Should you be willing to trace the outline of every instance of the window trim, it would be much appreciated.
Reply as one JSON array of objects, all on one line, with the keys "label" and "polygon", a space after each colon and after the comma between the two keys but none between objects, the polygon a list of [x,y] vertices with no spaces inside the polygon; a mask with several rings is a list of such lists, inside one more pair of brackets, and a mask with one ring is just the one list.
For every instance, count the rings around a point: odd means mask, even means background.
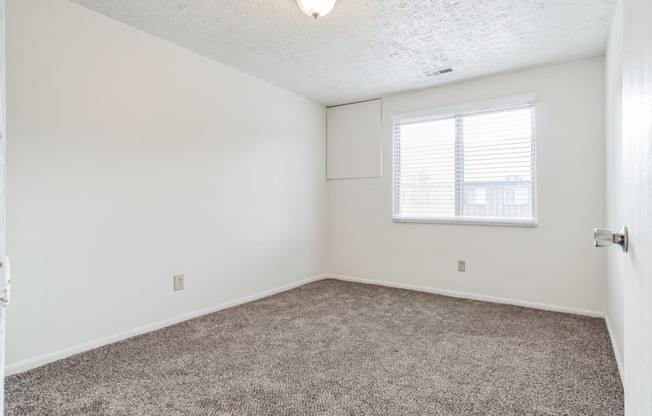
[{"label": "window trim", "polygon": [[[398,223],[462,224],[479,225],[536,227],[538,223],[538,212],[537,208],[538,202],[537,163],[536,158],[538,141],[536,135],[537,105],[538,97],[534,94],[530,93],[468,103],[393,115],[390,119],[392,128],[391,136],[392,144],[392,221]],[[515,107],[533,105],[533,119],[532,128],[533,132],[532,155],[533,164],[531,176],[532,190],[531,200],[532,218],[506,217],[477,217],[465,216],[443,217],[432,217],[424,216],[416,218],[412,217],[405,217],[395,214],[398,202],[395,197],[396,193],[396,178],[395,129],[398,122],[405,124],[412,122],[417,123],[428,120],[450,118],[485,112],[500,111]]]}]

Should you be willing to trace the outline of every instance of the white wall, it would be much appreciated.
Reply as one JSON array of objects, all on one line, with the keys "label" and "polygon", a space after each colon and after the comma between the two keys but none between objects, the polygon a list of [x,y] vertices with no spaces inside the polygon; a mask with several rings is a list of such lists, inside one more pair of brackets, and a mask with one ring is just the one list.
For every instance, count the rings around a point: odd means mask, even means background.
[{"label": "white wall", "polygon": [[[604,223],[604,59],[600,57],[552,66],[510,73],[425,91],[383,98],[383,178],[329,181],[329,224],[330,274],[487,296],[545,304],[589,314],[603,314],[605,299],[605,254],[592,246],[592,229]],[[462,103],[513,95],[534,92],[539,98],[537,109],[538,211],[538,228],[461,225],[392,223],[391,117],[397,114]],[[457,273],[457,259],[467,260],[467,273]]]},{"label": "white wall", "polygon": [[[605,226],[613,230],[619,230],[621,226],[625,224],[624,213],[619,201],[623,198],[623,167],[622,134],[622,81],[623,37],[623,15],[622,2],[618,1],[610,33],[606,55],[606,176],[606,198],[607,218]],[[624,312],[623,298],[624,294],[623,270],[625,258],[621,250],[609,249],[604,254],[608,256],[606,318],[611,334],[615,353],[622,378],[623,374],[624,350],[623,338]]]},{"label": "white wall", "polygon": [[328,180],[359,178],[375,178],[381,176],[381,99],[327,108],[327,141],[326,145],[327,171],[326,176]]},{"label": "white wall", "polygon": [[[10,368],[23,369],[35,358],[140,327],[297,282],[325,271],[323,252],[326,219],[325,150],[325,107],[63,0],[7,0],[8,123],[8,250],[13,262],[13,303],[8,310],[7,357]],[[187,286],[183,292],[172,292],[172,275],[185,272]]]}]

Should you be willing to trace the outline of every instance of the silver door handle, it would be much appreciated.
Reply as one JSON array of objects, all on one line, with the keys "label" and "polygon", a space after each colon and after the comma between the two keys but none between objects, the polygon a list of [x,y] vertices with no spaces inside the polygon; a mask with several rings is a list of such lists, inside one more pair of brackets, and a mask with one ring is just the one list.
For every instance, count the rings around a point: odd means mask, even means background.
[{"label": "silver door handle", "polygon": [[620,232],[614,232],[610,230],[606,229],[602,229],[598,228],[594,229],[594,247],[605,247],[617,244],[621,246],[624,252],[628,252],[628,230],[627,226],[623,226]]}]

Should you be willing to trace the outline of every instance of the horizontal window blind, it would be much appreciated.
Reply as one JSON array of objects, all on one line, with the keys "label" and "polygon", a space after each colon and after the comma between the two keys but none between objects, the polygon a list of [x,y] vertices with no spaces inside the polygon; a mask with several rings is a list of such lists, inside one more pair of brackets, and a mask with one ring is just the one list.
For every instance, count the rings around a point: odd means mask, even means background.
[{"label": "horizontal window blind", "polygon": [[478,111],[468,110],[461,112],[395,119],[393,126],[394,150],[394,217],[396,221],[481,223],[493,224],[536,225],[535,134],[535,103],[531,101]]}]

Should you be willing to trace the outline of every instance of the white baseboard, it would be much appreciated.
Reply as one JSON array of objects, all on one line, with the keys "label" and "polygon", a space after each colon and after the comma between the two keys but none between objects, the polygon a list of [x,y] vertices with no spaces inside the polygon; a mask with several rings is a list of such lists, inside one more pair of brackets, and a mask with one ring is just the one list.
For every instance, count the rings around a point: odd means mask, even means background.
[{"label": "white baseboard", "polygon": [[83,352],[149,332],[153,331],[194,318],[263,298],[295,288],[312,282],[322,280],[328,276],[322,275],[318,275],[273,289],[207,308],[177,316],[172,318],[160,321],[82,344],[9,365],[6,368],[5,375],[8,376],[20,373]]},{"label": "white baseboard", "polygon": [[504,304],[526,307],[536,309],[566,313],[593,317],[604,318],[604,313],[599,311],[594,311],[568,307],[550,304],[533,302],[514,299],[497,297],[466,292],[455,291],[414,285],[347,276],[329,274],[328,277],[340,280],[368,284],[372,284],[396,288],[406,289],[436,294],[453,297]]},{"label": "white baseboard", "polygon": [[618,368],[621,381],[624,387],[624,369],[619,349],[615,339],[609,317],[608,315],[605,315],[605,320],[607,328],[610,338],[614,354]]}]

